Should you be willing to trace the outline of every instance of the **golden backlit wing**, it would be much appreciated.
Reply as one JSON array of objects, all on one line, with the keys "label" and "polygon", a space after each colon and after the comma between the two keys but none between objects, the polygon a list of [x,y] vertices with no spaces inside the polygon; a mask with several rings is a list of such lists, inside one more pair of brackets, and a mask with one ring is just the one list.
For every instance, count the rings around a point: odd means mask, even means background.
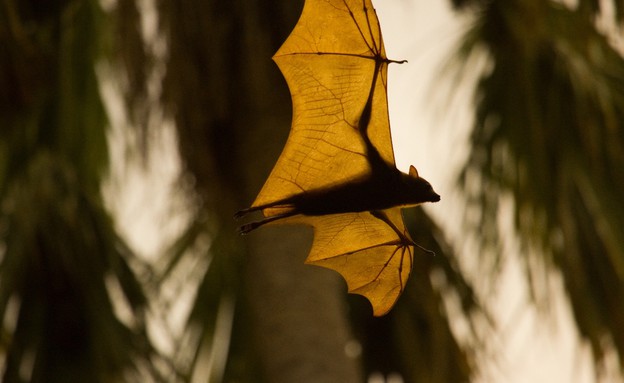
[{"label": "golden backlit wing", "polygon": [[374,76],[378,76],[374,91],[373,108],[368,133],[373,144],[388,163],[394,163],[388,118],[386,87],[387,62],[383,62],[375,73],[376,58],[386,59],[377,18],[369,0],[307,0],[300,18],[293,31],[274,57],[288,84],[292,96],[293,108],[292,127],[286,145],[271,174],[252,206],[258,206],[305,191],[347,182],[370,171],[365,155],[365,146],[358,130],[357,125],[369,95]]},{"label": "golden backlit wing", "polygon": [[[374,217],[368,212],[313,217],[305,217],[314,228],[314,238],[312,247],[306,263],[332,269],[340,273],[347,283],[349,292],[365,296],[371,302],[374,316],[380,316],[386,314],[396,302],[403,290],[412,268],[414,248],[411,243],[405,243],[387,223]],[[400,209],[394,208],[383,211],[396,227],[403,232],[405,231]]]},{"label": "golden backlit wing", "polygon": [[[293,110],[292,126],[286,145],[269,177],[252,206],[262,206],[308,191],[347,183],[372,172],[366,157],[366,145],[357,127],[372,90],[372,112],[366,133],[383,160],[389,164],[394,164],[387,105],[387,64],[379,24],[370,0],[306,0],[302,15],[291,34],[274,57],[288,84],[292,96]],[[338,271],[346,280],[350,292],[363,295],[371,301],[376,316],[389,312],[403,290],[411,270],[413,244],[406,233],[399,207],[383,211],[394,227],[369,212],[293,217],[287,220],[314,226],[314,243],[306,262]],[[283,212],[284,207],[264,208],[265,215],[270,216]]]}]

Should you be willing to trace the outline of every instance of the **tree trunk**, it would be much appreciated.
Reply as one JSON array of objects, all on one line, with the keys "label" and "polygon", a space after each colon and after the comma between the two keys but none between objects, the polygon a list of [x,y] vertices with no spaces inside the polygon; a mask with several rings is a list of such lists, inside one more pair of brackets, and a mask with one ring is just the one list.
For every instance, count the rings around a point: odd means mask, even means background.
[{"label": "tree trunk", "polygon": [[358,355],[348,355],[349,345],[352,341],[346,303],[343,295],[346,291],[344,282],[335,274],[328,270],[304,265],[312,235],[312,231],[302,227],[268,227],[250,237],[252,245],[246,275],[250,311],[252,315],[252,328],[254,345],[260,356],[267,381],[276,383],[305,382],[362,382]]}]

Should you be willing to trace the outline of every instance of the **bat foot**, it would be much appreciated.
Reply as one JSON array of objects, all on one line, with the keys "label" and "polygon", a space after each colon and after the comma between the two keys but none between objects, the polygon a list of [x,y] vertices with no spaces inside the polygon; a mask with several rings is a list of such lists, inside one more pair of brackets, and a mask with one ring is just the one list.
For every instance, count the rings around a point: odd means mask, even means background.
[{"label": "bat foot", "polygon": [[254,225],[254,223],[249,223],[239,227],[238,232],[241,235],[246,235],[250,232],[254,230],[259,225]]},{"label": "bat foot", "polygon": [[252,222],[243,225],[239,227],[238,231],[240,235],[246,235],[250,233],[252,231],[265,224],[273,221],[274,219],[268,218],[270,219],[265,219],[260,221]]},{"label": "bat foot", "polygon": [[262,210],[265,208],[271,206],[269,205],[264,205],[262,206],[254,206],[240,210],[234,214],[234,219],[238,220],[242,218],[248,214],[251,213]]}]

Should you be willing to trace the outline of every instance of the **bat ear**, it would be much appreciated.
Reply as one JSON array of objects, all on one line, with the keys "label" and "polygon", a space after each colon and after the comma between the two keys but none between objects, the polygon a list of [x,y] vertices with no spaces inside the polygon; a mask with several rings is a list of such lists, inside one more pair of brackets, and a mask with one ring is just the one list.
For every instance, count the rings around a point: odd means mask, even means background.
[{"label": "bat ear", "polygon": [[409,170],[409,174],[410,176],[415,178],[419,178],[419,175],[417,169],[412,165],[411,165]]}]

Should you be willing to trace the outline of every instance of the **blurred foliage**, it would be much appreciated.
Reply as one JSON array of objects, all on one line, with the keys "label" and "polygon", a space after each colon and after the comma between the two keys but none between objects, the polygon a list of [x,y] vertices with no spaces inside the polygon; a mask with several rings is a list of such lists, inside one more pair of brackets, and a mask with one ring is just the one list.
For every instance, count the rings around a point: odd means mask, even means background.
[{"label": "blurred foliage", "polygon": [[[485,52],[490,62],[487,70],[481,75],[476,95],[476,111],[471,153],[463,180],[475,203],[484,209],[477,227],[486,245],[496,243],[500,236],[497,220],[502,195],[512,194],[514,202],[515,225],[524,245],[521,252],[529,277],[548,265],[562,273],[580,332],[590,343],[599,362],[612,344],[624,362],[624,253],[624,203],[621,196],[624,192],[624,60],[614,45],[614,35],[609,35],[604,25],[613,25],[612,33],[620,34],[624,19],[622,2],[579,1],[577,7],[569,8],[557,2],[536,0],[500,1],[455,1],[456,6],[472,8],[475,16],[474,23],[466,35],[458,60],[466,75],[471,69],[470,63]],[[533,283],[534,294],[542,293],[543,285]],[[610,5],[614,12],[605,13]]]},{"label": "blurred foliage", "polygon": [[[97,1],[25,1],[3,0],[0,7],[0,240],[2,244],[0,272],[0,316],[3,320],[2,350],[5,357],[2,382],[115,382],[127,379],[156,379],[158,374],[154,366],[157,356],[147,338],[145,323],[146,296],[130,265],[138,261],[116,233],[111,219],[103,204],[100,188],[108,166],[106,131],[107,120],[102,106],[96,73],[96,61],[108,53],[106,19]],[[124,318],[117,316],[118,303],[128,308]]]}]

